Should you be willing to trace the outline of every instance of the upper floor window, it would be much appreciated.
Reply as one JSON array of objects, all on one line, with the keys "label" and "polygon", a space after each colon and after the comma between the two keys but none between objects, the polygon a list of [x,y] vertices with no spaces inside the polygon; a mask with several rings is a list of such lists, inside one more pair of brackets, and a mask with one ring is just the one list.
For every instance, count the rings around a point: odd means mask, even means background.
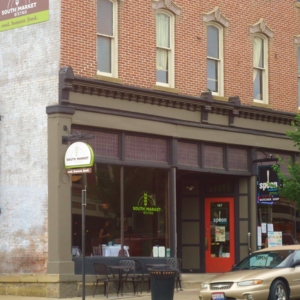
[{"label": "upper floor window", "polygon": [[268,42],[265,37],[259,35],[255,35],[253,42],[253,85],[254,101],[266,104],[268,104]]},{"label": "upper floor window", "polygon": [[223,96],[224,91],[223,90],[223,30],[222,26],[219,26],[215,24],[209,24],[207,27],[207,88],[214,94],[218,95]]},{"label": "upper floor window", "polygon": [[97,66],[98,74],[108,76],[117,77],[117,12],[117,1],[113,0],[97,0]]},{"label": "upper floor window", "polygon": [[300,107],[300,47],[298,47],[298,107]]},{"label": "upper floor window", "polygon": [[169,14],[159,11],[156,15],[156,84],[169,87],[174,87],[174,19],[173,15]]}]

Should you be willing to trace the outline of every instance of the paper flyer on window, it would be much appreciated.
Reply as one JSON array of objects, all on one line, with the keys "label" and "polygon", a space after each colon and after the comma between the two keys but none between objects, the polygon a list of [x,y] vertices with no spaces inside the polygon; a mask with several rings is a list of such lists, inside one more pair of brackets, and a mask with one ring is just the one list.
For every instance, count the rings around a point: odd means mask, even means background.
[{"label": "paper flyer on window", "polygon": [[226,237],[225,230],[225,226],[216,226],[215,229],[215,241],[221,242],[225,242],[226,239],[224,238]]}]

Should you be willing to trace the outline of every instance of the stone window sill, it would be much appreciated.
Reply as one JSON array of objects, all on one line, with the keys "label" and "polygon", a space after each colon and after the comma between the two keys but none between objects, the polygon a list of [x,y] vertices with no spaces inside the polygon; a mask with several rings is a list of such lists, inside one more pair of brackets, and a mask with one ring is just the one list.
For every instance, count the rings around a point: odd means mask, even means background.
[{"label": "stone window sill", "polygon": [[118,78],[106,76],[95,74],[94,77],[94,79],[106,81],[110,82],[123,84],[123,80],[120,78]]},{"label": "stone window sill", "polygon": [[256,102],[252,102],[251,104],[252,106],[261,107],[265,108],[272,109],[271,105],[269,104],[260,103]]},{"label": "stone window sill", "polygon": [[180,91],[176,88],[165,87],[163,86],[155,85],[154,88],[156,90],[167,92],[174,93],[178,94],[179,92]]}]

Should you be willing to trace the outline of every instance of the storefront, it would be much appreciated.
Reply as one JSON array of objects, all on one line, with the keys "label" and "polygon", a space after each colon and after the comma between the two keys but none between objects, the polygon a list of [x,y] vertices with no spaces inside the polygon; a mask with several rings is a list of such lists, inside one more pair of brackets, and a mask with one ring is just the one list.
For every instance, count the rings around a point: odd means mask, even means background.
[{"label": "storefront", "polygon": [[257,165],[257,248],[259,249],[267,247],[297,244],[298,231],[297,228],[299,212],[296,201],[287,200],[279,194],[282,184],[277,173],[274,168],[274,166],[278,167],[285,176],[290,176],[288,171],[287,162],[292,161],[297,161],[300,157],[294,153],[287,154],[281,153],[282,154],[276,153],[276,155],[270,154],[270,156],[266,158],[261,158],[254,161]]},{"label": "storefront", "polygon": [[[58,225],[49,227],[49,239],[53,239],[56,249],[49,248],[49,270],[62,264],[55,251],[66,258],[62,267],[72,268],[71,246],[80,246],[81,210],[80,195],[82,188],[87,187],[86,255],[93,255],[93,247],[98,245],[99,231],[104,220],[109,219],[110,244],[118,244],[128,247],[130,255],[148,259],[153,256],[153,247],[160,246],[170,250],[170,255],[182,258],[184,272],[198,273],[226,271],[235,263],[257,247],[257,210],[263,208],[257,205],[257,164],[253,162],[267,153],[291,156],[295,150],[285,133],[293,119],[292,115],[249,107],[242,107],[237,96],[225,102],[214,99],[209,92],[202,93],[200,98],[186,97],[82,78],[74,77],[70,68],[63,68],[60,75],[60,105],[47,107],[49,123],[49,161],[55,162],[49,167],[50,195],[49,207],[50,215],[63,217]],[[92,173],[85,176],[70,176],[66,174],[61,160],[68,146],[65,136],[78,138],[90,144],[95,154],[95,163]],[[67,235],[68,247],[61,243]],[[54,178],[59,168],[59,182]],[[88,135],[93,139],[84,140]]]}]

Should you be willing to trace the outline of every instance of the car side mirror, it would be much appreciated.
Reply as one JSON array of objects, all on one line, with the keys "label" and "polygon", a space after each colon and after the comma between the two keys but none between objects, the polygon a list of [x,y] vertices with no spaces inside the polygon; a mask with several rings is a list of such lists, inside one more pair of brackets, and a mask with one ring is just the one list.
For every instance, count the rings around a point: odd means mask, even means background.
[{"label": "car side mirror", "polygon": [[296,260],[296,261],[292,263],[291,267],[295,268],[296,267],[300,266],[300,260]]}]

